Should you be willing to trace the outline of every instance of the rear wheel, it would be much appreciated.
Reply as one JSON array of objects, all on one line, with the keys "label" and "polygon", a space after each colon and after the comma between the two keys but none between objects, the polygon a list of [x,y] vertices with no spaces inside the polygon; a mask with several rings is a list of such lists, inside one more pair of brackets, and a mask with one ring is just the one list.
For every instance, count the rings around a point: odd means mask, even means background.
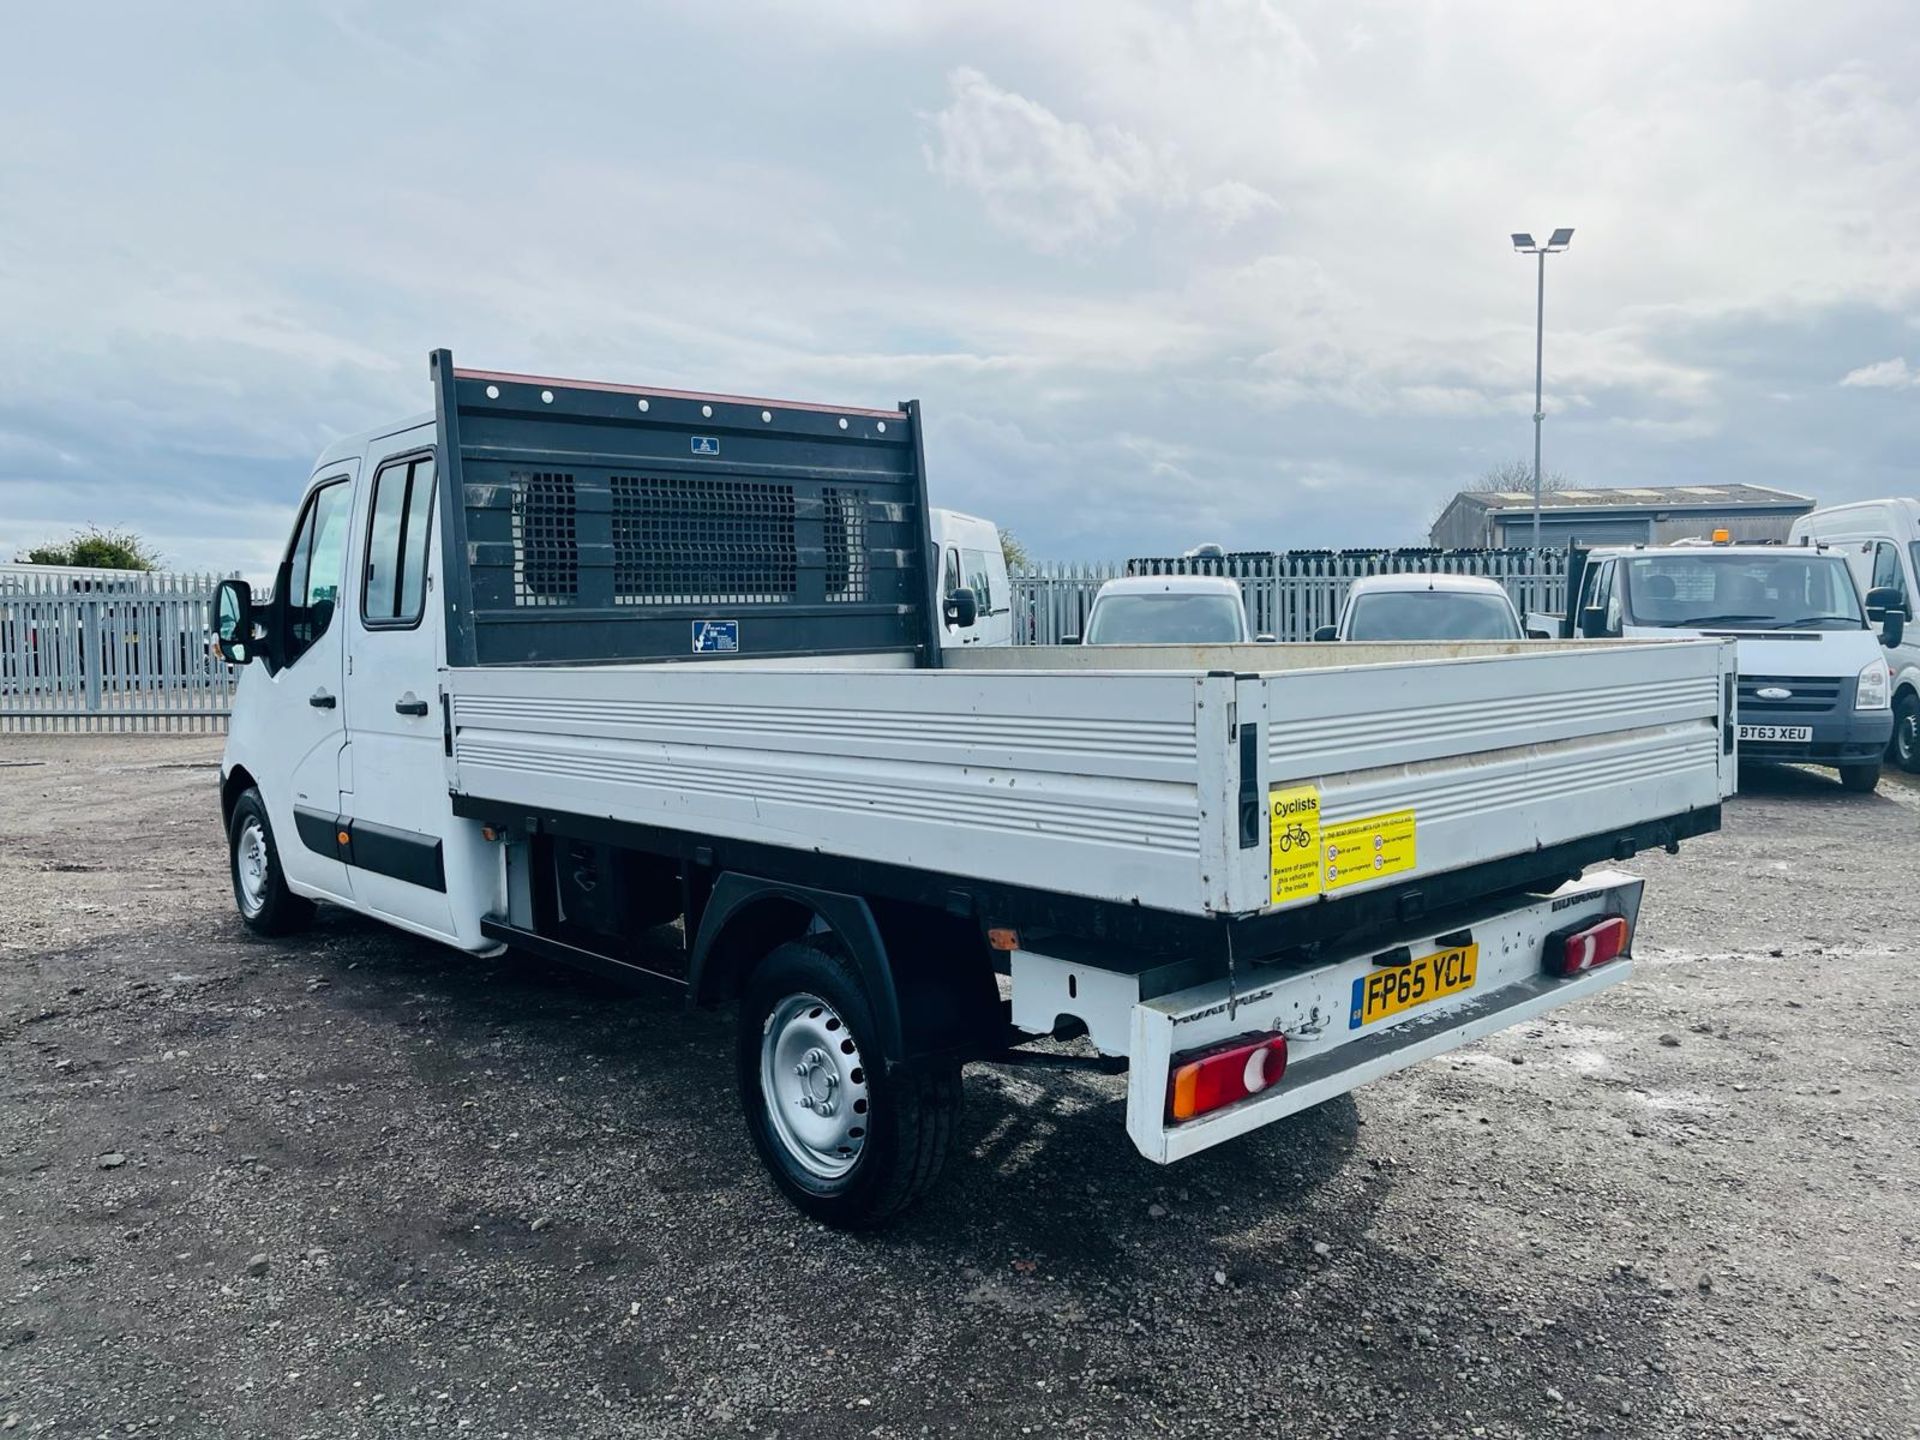
[{"label": "rear wheel", "polygon": [[293,894],[285,884],[277,848],[263,801],[257,789],[249,788],[237,799],[229,820],[229,857],[234,896],[243,922],[258,935],[275,936],[290,933],[310,923],[316,909],[311,901]]},{"label": "rear wheel", "polygon": [[1843,789],[1853,793],[1870,793],[1877,787],[1881,769],[1880,763],[1856,765],[1844,765],[1838,768]]},{"label": "rear wheel", "polygon": [[1889,746],[1888,758],[1908,773],[1920,773],[1920,697],[1911,692],[1902,692],[1896,699],[1894,711],[1894,731]]},{"label": "rear wheel", "polygon": [[749,978],[739,1014],[738,1076],[743,1109],[752,1140],[780,1189],[805,1214],[831,1225],[860,1229],[884,1224],[916,1202],[936,1181],[953,1143],[961,1096],[959,1062],[949,1059],[903,1063],[881,1051],[871,1003],[853,965],[810,944],[789,942],[763,959]]}]

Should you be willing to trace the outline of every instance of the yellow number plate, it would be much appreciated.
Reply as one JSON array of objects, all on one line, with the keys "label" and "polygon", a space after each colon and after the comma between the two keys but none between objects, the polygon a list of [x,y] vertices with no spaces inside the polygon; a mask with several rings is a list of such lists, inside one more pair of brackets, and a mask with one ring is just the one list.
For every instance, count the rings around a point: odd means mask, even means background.
[{"label": "yellow number plate", "polygon": [[1469,944],[1414,959],[1408,964],[1375,968],[1354,980],[1349,1026],[1352,1030],[1474,987],[1477,976],[1478,944]]}]

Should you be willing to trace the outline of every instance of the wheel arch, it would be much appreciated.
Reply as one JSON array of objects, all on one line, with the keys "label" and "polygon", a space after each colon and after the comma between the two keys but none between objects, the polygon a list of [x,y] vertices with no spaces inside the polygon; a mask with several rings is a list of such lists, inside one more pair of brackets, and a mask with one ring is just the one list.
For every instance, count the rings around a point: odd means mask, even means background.
[{"label": "wheel arch", "polygon": [[220,794],[221,813],[223,829],[230,826],[234,808],[240,797],[250,788],[258,788],[255,779],[243,765],[236,764],[231,767],[221,781]]},{"label": "wheel arch", "polygon": [[989,949],[972,922],[928,907],[868,901],[865,897],[726,872],[716,878],[691,947],[688,981],[691,1002],[712,1007],[737,999],[753,966],[779,944],[815,936],[831,936],[831,943],[856,969],[873,1005],[882,1051],[893,1058],[996,1048],[1004,1033]]}]

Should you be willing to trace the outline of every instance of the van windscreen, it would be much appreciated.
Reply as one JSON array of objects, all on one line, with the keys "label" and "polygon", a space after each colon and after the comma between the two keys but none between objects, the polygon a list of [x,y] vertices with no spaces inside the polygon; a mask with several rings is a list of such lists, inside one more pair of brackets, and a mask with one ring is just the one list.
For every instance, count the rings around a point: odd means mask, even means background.
[{"label": "van windscreen", "polygon": [[1763,630],[1864,628],[1865,621],[1853,583],[1842,558],[1786,549],[1777,554],[1737,554],[1703,550],[1696,553],[1667,553],[1626,556],[1626,605],[1629,622],[1643,626],[1681,628],[1727,627]]}]

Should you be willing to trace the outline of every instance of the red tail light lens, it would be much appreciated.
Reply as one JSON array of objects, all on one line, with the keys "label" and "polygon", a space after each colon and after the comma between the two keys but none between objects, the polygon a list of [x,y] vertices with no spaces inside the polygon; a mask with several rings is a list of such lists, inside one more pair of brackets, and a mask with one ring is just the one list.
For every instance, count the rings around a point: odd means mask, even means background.
[{"label": "red tail light lens", "polygon": [[1217,1047],[1174,1057],[1168,1087],[1168,1115],[1174,1121],[1185,1121],[1267,1090],[1284,1076],[1287,1062],[1287,1044],[1284,1034],[1242,1036]]},{"label": "red tail light lens", "polygon": [[1631,926],[1623,916],[1613,916],[1575,930],[1559,932],[1549,938],[1545,960],[1549,973],[1565,976],[1572,976],[1609,962],[1627,952],[1631,941]]}]

